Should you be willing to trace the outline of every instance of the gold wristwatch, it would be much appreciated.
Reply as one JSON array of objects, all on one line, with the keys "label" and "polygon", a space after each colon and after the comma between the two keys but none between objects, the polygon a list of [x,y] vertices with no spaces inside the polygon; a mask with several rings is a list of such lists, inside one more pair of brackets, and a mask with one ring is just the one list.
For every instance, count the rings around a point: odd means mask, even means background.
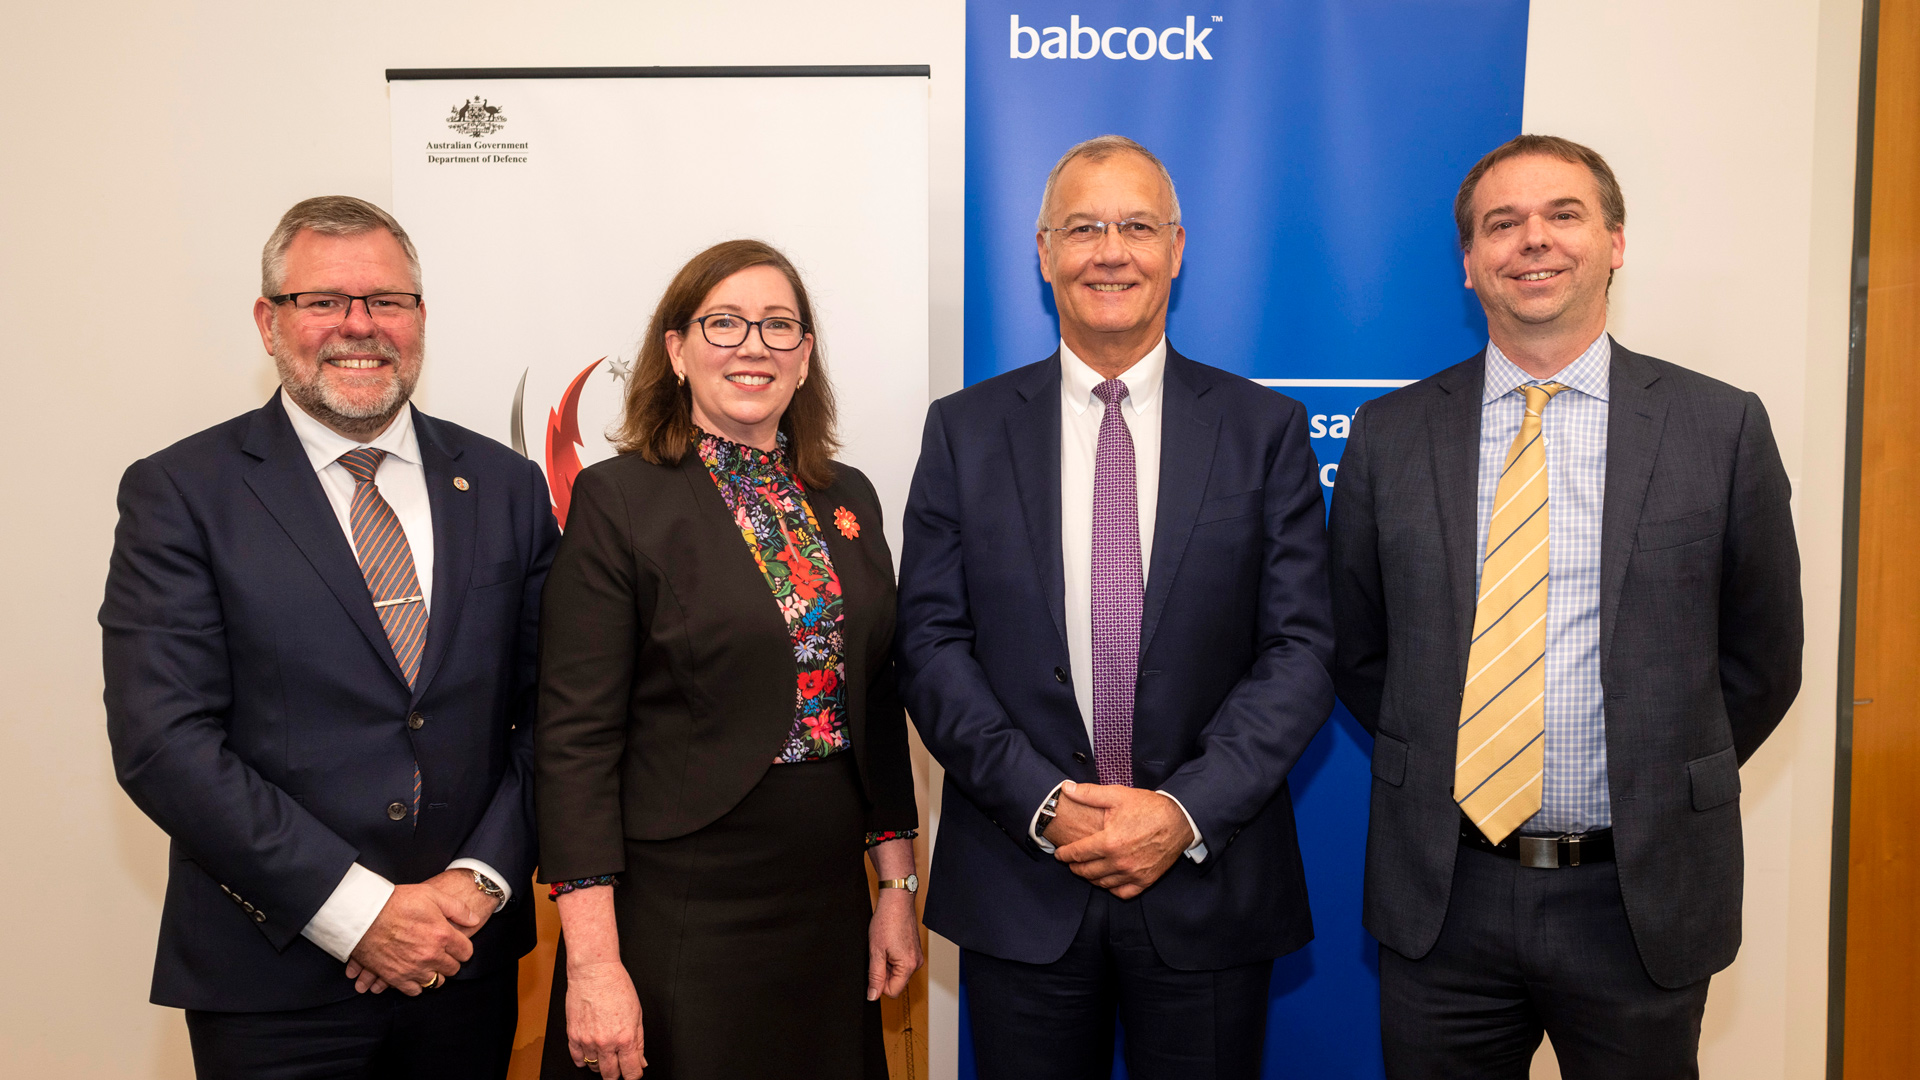
[{"label": "gold wristwatch", "polygon": [[919,880],[916,874],[911,874],[904,878],[879,880],[878,885],[879,889],[903,889],[911,895],[918,892]]}]

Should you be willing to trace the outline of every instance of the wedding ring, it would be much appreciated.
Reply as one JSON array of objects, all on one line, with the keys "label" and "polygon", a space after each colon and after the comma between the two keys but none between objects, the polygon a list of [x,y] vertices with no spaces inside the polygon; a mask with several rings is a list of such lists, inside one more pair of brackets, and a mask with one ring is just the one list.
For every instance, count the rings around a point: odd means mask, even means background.
[{"label": "wedding ring", "polygon": [[440,973],[434,971],[430,980],[422,985],[422,990],[430,990],[439,987],[444,981]]}]

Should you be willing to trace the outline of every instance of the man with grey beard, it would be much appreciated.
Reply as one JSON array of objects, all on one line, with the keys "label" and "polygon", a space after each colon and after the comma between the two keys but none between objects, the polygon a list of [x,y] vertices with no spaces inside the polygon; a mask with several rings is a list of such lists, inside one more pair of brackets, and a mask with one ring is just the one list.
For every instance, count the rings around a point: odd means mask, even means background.
[{"label": "man with grey beard", "polygon": [[151,1001],[183,1009],[200,1077],[505,1076],[517,1014],[516,961],[535,943],[530,881],[536,859],[529,771],[538,600],[559,534],[539,467],[479,434],[427,416],[408,403],[422,368],[426,314],[416,251],[398,221],[370,202],[339,196],[304,200],[285,214],[265,246],[255,320],[282,387],[264,407],[192,436],[128,468],[119,491],[120,516],[102,610],[108,726],[118,778],[131,797],[173,840]]}]

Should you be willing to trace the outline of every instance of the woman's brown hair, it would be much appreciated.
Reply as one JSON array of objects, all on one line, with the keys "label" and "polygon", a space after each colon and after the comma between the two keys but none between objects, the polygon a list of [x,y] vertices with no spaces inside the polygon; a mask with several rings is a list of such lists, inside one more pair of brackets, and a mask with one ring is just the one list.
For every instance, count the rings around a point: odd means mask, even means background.
[{"label": "woman's brown hair", "polygon": [[626,392],[625,416],[613,440],[617,449],[658,465],[679,464],[699,432],[692,418],[690,389],[677,381],[664,340],[668,331],[687,332],[702,303],[715,287],[734,274],[755,266],[773,266],[787,278],[795,295],[799,318],[814,336],[809,371],[804,383],[796,389],[778,425],[787,438],[786,453],[789,468],[805,488],[818,490],[833,483],[832,457],[839,447],[835,398],[827,375],[822,346],[809,295],[795,267],[778,249],[758,240],[735,240],[719,243],[694,256],[674,277],[656,307]]}]

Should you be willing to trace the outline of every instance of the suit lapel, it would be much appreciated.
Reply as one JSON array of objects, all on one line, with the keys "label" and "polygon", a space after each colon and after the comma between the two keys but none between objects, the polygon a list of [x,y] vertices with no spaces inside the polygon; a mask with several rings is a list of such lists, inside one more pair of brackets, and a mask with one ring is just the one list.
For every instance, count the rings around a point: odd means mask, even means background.
[{"label": "suit lapel", "polygon": [[1464,682],[1476,605],[1477,521],[1479,446],[1485,374],[1485,352],[1443,373],[1437,381],[1439,394],[1428,410],[1429,442],[1438,505],[1437,510],[1456,625],[1454,639],[1459,645],[1458,676]]},{"label": "suit lapel", "polygon": [[1061,481],[1060,360],[1058,352],[1047,361],[1035,366],[1032,377],[1018,391],[1026,401],[1008,414],[1006,421],[1015,486],[1050,614],[1062,645],[1067,641],[1064,617],[1064,577],[1061,528]]},{"label": "suit lapel", "polygon": [[1198,380],[1198,366],[1177,353],[1169,345],[1162,387],[1161,460],[1152,550],[1148,555],[1149,572],[1143,606],[1141,656],[1145,656],[1170,594],[1206,490],[1220,430],[1218,415],[1201,400],[1208,388]]},{"label": "suit lapel", "polygon": [[[720,552],[716,561],[719,577],[698,582],[702,604],[713,604],[717,610],[745,613],[742,618],[761,622],[760,630],[742,631],[744,639],[778,643],[754,664],[756,669],[770,674],[784,670],[789,674],[772,707],[743,709],[743,715],[769,717],[765,753],[769,762],[791,729],[794,716],[791,703],[797,667],[784,614],[769,589],[767,580],[725,500],[697,450],[690,447],[677,467],[688,488],[692,510],[686,525],[702,551]],[[702,687],[711,710],[725,707],[735,687]]]},{"label": "suit lapel", "polygon": [[1645,358],[1613,343],[1610,363],[1605,484],[1603,499],[1600,610],[1601,614],[1600,645],[1604,677],[1624,579],[1664,428],[1666,402],[1652,390],[1659,373]]},{"label": "suit lapel", "polygon": [[405,679],[374,609],[366,581],[310,461],[287,416],[278,391],[266,407],[258,411],[242,450],[261,460],[245,477],[250,489],[296,545],[358,627],[394,677],[404,685]]},{"label": "suit lapel", "polygon": [[461,491],[453,485],[455,463],[463,449],[444,439],[440,424],[415,410],[414,423],[432,515],[435,557],[433,602],[420,669],[414,690],[414,700],[419,701],[448,652],[457,633],[473,568],[478,496],[471,491]]},{"label": "suit lapel", "polygon": [[[883,602],[884,584],[876,568],[877,551],[870,545],[872,535],[867,530],[880,530],[880,520],[864,520],[843,498],[849,489],[838,480],[833,485],[806,495],[841,591],[842,658],[847,667],[847,680],[853,687],[866,687],[871,676],[868,666],[869,617]],[[865,693],[848,692],[845,698],[849,724],[856,746],[864,745]],[[851,537],[841,530],[837,511],[844,509],[849,516],[847,527],[858,532]]]},{"label": "suit lapel", "polygon": [[[807,500],[819,528],[820,537],[842,588],[843,614],[843,632],[847,640],[849,652],[853,649],[856,612],[864,613],[884,588],[876,568],[877,552],[869,546],[873,530],[880,530],[880,521],[861,518],[844,497],[848,489],[837,482],[829,487],[808,493]],[[847,515],[846,526],[856,533],[851,537],[841,530],[837,512],[843,510]],[[859,632],[865,633],[863,623]]]}]

